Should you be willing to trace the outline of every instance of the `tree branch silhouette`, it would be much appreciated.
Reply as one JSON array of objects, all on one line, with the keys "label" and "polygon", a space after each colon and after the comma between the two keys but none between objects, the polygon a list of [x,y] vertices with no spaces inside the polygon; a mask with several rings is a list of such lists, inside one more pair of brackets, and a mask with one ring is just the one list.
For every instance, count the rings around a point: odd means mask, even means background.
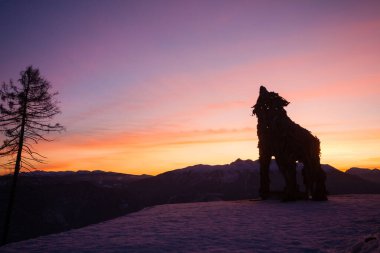
[{"label": "tree branch silhouette", "polygon": [[54,99],[58,92],[50,92],[51,86],[49,82],[40,76],[39,70],[30,66],[20,73],[20,78],[16,85],[12,80],[7,83],[3,83],[0,89],[0,131],[4,136],[3,144],[0,147],[0,158],[6,160],[0,164],[5,168],[14,167],[9,199],[4,226],[2,242],[2,246],[7,243],[15,197],[18,176],[21,169],[29,170],[34,168],[34,163],[44,163],[44,157],[33,149],[33,145],[41,141],[52,141],[43,136],[51,132],[60,132],[64,130],[63,126],[59,124],[50,124],[50,120],[56,115],[60,113],[57,100]]}]

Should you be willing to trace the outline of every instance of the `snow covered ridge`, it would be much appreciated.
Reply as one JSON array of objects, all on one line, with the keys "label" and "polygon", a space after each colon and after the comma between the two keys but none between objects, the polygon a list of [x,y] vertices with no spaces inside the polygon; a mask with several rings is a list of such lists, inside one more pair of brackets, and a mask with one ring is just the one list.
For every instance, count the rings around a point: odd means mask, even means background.
[{"label": "snow covered ridge", "polygon": [[[187,172],[202,173],[216,171],[230,172],[238,170],[238,171],[242,171],[259,172],[260,166],[259,160],[253,161],[249,159],[246,160],[238,159],[229,164],[221,165],[208,165],[200,164],[191,166],[184,168],[166,172],[162,174],[169,173],[189,173]],[[322,169],[326,172],[337,171],[337,169],[327,164],[322,164]],[[273,159],[270,165],[270,169],[272,172],[276,172],[279,170],[274,160]],[[297,170],[301,170],[303,165],[299,163],[297,165]]]},{"label": "snow covered ridge", "polygon": [[260,253],[273,252],[323,252],[334,253],[338,252],[369,253],[380,252],[379,240],[380,226],[380,194],[372,195],[351,195],[331,196],[328,202],[316,202],[308,201],[285,203],[274,201],[225,201],[163,205],[150,208],[105,222],[87,227],[7,245],[0,248],[0,252],[157,252],[256,252]]}]

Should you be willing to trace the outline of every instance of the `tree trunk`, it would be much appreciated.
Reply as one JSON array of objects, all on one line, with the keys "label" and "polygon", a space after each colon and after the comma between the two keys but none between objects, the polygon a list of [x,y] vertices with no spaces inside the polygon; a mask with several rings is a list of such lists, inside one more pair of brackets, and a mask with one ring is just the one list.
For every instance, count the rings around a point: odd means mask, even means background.
[{"label": "tree trunk", "polygon": [[21,167],[21,163],[22,153],[24,138],[24,133],[27,115],[27,104],[29,87],[28,85],[25,91],[25,98],[23,106],[23,112],[20,132],[18,150],[15,164],[15,168],[11,186],[8,205],[5,218],[4,228],[2,241],[0,245],[5,245],[8,241],[9,232],[10,228],[11,220],[13,209],[15,199],[17,182],[18,177]]},{"label": "tree trunk", "polygon": [[14,203],[16,192],[16,188],[18,176],[20,170],[19,153],[21,159],[21,153],[19,149],[17,156],[17,157],[14,174],[12,178],[12,182],[10,192],[8,206],[6,212],[4,227],[3,236],[1,245],[5,245],[8,241],[8,237],[9,233],[11,219]]}]

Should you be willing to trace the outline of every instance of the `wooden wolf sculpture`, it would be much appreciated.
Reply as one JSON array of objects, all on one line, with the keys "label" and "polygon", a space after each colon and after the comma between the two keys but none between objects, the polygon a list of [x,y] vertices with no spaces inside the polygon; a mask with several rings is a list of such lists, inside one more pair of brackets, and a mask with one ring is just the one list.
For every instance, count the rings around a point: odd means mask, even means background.
[{"label": "wooden wolf sculpture", "polygon": [[253,114],[257,116],[258,120],[257,127],[260,169],[260,194],[261,198],[266,199],[270,193],[269,166],[273,155],[277,164],[284,177],[286,183],[283,200],[295,200],[300,198],[299,190],[296,177],[296,169],[297,161],[303,163],[304,166],[302,171],[305,188],[305,193],[304,197],[308,199],[310,195],[313,200],[327,200],[327,194],[325,184],[326,176],[320,165],[320,141],[307,130],[294,122],[288,117],[284,107],[290,103],[274,92],[268,92],[266,88],[261,85],[260,94],[256,103],[253,107]]}]

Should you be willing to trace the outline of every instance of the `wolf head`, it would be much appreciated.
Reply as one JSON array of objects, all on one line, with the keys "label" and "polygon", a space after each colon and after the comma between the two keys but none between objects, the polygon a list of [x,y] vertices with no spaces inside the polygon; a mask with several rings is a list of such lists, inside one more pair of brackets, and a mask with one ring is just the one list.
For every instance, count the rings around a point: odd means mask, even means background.
[{"label": "wolf head", "polygon": [[260,86],[260,89],[259,96],[255,105],[250,108],[253,108],[252,114],[255,115],[259,116],[263,113],[269,112],[282,111],[285,109],[282,109],[290,103],[282,97],[277,94],[279,93],[272,92],[268,92],[268,91],[264,86]]}]

